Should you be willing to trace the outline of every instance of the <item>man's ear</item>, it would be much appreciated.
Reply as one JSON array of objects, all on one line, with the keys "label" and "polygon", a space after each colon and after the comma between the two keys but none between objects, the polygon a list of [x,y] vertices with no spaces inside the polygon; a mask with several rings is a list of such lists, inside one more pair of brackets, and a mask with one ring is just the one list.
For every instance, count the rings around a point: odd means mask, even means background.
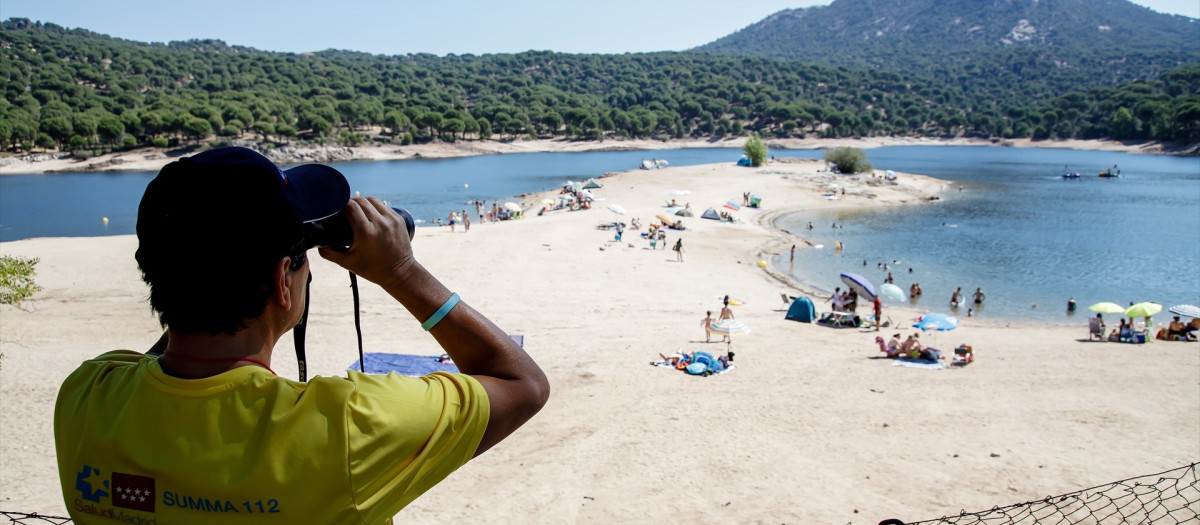
[{"label": "man's ear", "polygon": [[279,260],[273,273],[271,300],[275,302],[284,310],[290,310],[292,306],[292,296],[291,292],[292,280],[296,278],[293,274],[294,272],[289,271],[291,264],[291,258],[285,256]]}]

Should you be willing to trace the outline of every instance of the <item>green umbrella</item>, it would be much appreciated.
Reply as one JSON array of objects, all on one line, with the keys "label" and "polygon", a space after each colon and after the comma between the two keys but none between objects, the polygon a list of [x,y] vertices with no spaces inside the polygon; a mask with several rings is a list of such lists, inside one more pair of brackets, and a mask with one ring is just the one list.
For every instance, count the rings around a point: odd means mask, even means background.
[{"label": "green umbrella", "polygon": [[1129,307],[1128,309],[1124,311],[1124,315],[1132,318],[1141,317],[1148,317],[1153,315],[1162,311],[1163,307],[1159,304],[1148,302],[1142,302]]},{"label": "green umbrella", "polygon": [[1126,308],[1111,302],[1102,302],[1093,305],[1088,308],[1088,310],[1099,313],[1120,314],[1124,314],[1126,309]]}]

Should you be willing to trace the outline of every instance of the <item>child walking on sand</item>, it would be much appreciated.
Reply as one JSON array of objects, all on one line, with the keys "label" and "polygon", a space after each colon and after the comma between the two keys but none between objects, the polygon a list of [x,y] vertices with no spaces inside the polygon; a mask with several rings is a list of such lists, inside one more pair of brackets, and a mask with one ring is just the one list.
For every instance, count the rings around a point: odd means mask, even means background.
[{"label": "child walking on sand", "polygon": [[711,316],[711,311],[706,311],[706,317],[702,321],[701,325],[705,330],[706,343],[711,343],[711,332],[708,331],[708,327],[712,324],[713,320]]}]

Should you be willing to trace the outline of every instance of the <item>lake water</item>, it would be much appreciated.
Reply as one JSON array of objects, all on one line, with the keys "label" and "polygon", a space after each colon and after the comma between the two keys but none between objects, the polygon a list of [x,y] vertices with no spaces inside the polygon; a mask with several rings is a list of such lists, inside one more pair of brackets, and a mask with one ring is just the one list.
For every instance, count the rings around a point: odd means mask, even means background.
[{"label": "lake water", "polygon": [[[931,175],[963,186],[932,205],[796,213],[781,218],[777,224],[827,249],[797,251],[793,277],[819,290],[833,290],[842,271],[856,271],[880,284],[887,274],[875,264],[888,262],[896,283],[906,290],[915,281],[926,291],[916,306],[946,312],[950,293],[960,286],[968,297],[979,286],[988,295],[979,317],[1066,322],[1065,300],[1075,297],[1082,317],[1092,302],[1154,301],[1167,306],[1179,303],[1200,304],[1200,159],[1072,150],[939,146],[912,146],[865,150],[875,168]],[[355,191],[384,198],[428,223],[466,205],[471,199],[505,202],[520,194],[557,188],[567,180],[577,181],[635,167],[644,159],[667,159],[675,166],[736,161],[739,149],[686,149],[682,150],[522,154],[337,164]],[[134,232],[137,203],[154,172],[0,175],[0,242],[36,237],[120,235]],[[775,150],[776,155],[821,158],[821,150]],[[1101,180],[1094,174],[1115,164],[1121,168],[1122,178]],[[1085,175],[1079,180],[1061,179],[1064,164]],[[788,271],[786,253],[773,263]],[[830,249],[836,239],[846,246],[839,254]],[[810,220],[816,225],[812,233],[803,228]]]},{"label": "lake water", "polygon": [[[954,182],[962,191],[950,190],[938,203],[867,210],[853,209],[792,214],[779,219],[777,225],[826,248],[797,251],[791,274],[798,280],[826,292],[840,285],[841,272],[858,272],[879,286],[889,273],[877,265],[887,263],[894,280],[906,293],[913,282],[920,283],[924,294],[911,304],[932,311],[954,312],[963,317],[970,306],[979,317],[1067,322],[1066,303],[1072,296],[1079,306],[1075,316],[1087,316],[1086,306],[1106,300],[1119,303],[1150,301],[1169,306],[1181,303],[1200,304],[1200,159],[1087,151],[977,147],[891,147],[865,151],[876,168],[924,174]],[[981,308],[970,304],[951,311],[948,300],[958,286],[967,300],[978,287],[986,296]],[[1102,180],[1097,172],[1118,164],[1122,177]],[[1084,175],[1079,179],[1062,179],[1064,164]],[[787,253],[774,261],[782,269],[789,269]],[[840,253],[833,250],[835,240],[844,244]]]},{"label": "lake water", "polygon": [[[465,203],[476,199],[488,202],[516,200],[516,195],[559,188],[568,180],[581,181],[610,172],[634,169],[644,159],[662,158],[677,166],[737,161],[741,154],[740,149],[724,149],[508,154],[457,158],[331,163],[345,175],[354,191],[384,199],[394,206],[405,208],[417,219],[429,225],[437,218],[445,219],[451,210],[468,210],[474,216],[474,207]],[[135,231],[137,205],[154,172],[107,172],[0,176],[0,242],[36,237],[95,236],[131,234]],[[806,151],[797,154],[812,157],[819,156],[820,152]]]}]

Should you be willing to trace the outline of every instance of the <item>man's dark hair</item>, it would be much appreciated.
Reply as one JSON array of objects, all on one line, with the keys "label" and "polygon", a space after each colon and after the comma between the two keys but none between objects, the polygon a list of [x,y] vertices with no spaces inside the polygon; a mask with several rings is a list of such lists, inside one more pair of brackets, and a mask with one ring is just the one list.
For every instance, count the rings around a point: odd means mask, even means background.
[{"label": "man's dark hair", "polygon": [[304,265],[306,249],[313,247],[305,224],[337,214],[349,200],[349,186],[343,175],[334,168],[316,164],[296,166],[285,171],[257,152],[239,146],[213,149],[167,164],[147,187],[138,209],[137,232],[139,247],[135,255],[144,280],[150,287],[150,305],[159,315],[160,322],[179,332],[235,333],[244,327],[245,320],[261,316],[272,292],[274,270],[283,256],[292,259],[288,270],[295,271]]},{"label": "man's dark hair", "polygon": [[[182,332],[234,333],[243,328],[245,320],[261,315],[271,292],[273,270],[282,256],[293,256],[293,270],[304,263],[303,231],[300,222],[290,213],[237,213],[232,208],[251,207],[281,211],[282,203],[263,202],[263,193],[255,187],[270,181],[227,174],[213,174],[206,176],[225,180],[229,185],[212,184],[190,189],[190,196],[207,203],[208,210],[188,209],[183,203],[145,202],[157,197],[148,193],[139,212],[138,232],[140,241],[136,256],[144,280],[150,287],[150,305],[159,315],[160,323]],[[167,208],[166,220],[159,223],[153,215],[142,217],[149,209]],[[257,196],[258,202],[243,196]]]}]

